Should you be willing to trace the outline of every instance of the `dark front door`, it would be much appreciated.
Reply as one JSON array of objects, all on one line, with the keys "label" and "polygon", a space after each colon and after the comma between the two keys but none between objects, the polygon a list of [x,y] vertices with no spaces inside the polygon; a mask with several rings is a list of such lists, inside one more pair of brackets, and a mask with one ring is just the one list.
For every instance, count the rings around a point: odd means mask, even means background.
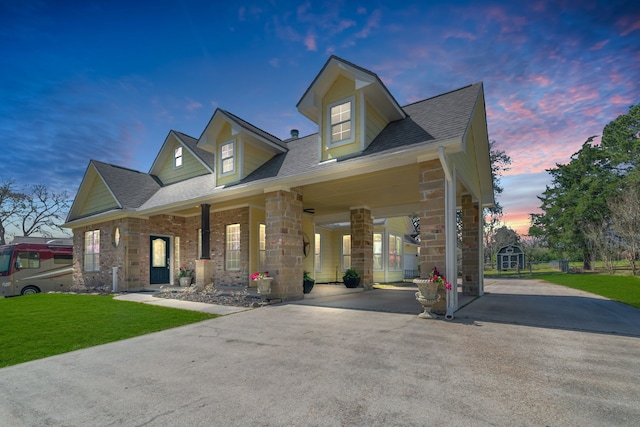
[{"label": "dark front door", "polygon": [[170,240],[168,237],[154,236],[150,236],[150,284],[166,284],[170,283]]}]

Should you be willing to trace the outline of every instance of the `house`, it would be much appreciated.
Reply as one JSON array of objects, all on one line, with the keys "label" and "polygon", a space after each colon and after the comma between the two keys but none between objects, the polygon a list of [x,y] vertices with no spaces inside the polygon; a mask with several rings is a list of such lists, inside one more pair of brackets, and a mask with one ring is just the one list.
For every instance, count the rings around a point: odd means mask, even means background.
[{"label": "house", "polygon": [[[463,292],[478,295],[483,293],[481,209],[494,203],[483,88],[481,82],[401,107],[375,73],[332,55],[297,103],[298,111],[316,124],[319,132],[302,137],[293,129],[290,139],[282,140],[223,109],[217,109],[198,139],[170,130],[148,174],[91,159],[65,225],[73,230],[75,283],[90,285],[110,284],[115,273],[120,289],[137,290],[159,284],[172,284],[180,266],[195,268],[197,282],[246,286],[253,271],[268,271],[273,278],[272,297],[286,299],[303,299],[302,280],[304,269],[321,282],[341,281],[342,271],[349,266],[360,272],[362,286],[369,290],[375,281],[391,281],[402,277],[403,253],[416,245],[405,245],[408,215],[420,217],[419,251],[413,249],[412,258],[426,277],[434,266],[451,278],[462,272]],[[463,262],[456,266],[456,212],[461,210]],[[457,309],[457,292],[447,295],[447,307]]]}]

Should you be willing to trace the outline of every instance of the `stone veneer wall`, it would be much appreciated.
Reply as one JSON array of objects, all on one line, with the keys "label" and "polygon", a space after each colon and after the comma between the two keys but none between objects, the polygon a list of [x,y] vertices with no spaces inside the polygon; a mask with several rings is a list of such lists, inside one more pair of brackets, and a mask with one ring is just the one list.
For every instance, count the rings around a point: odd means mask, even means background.
[{"label": "stone veneer wall", "polygon": [[466,195],[461,197],[462,217],[462,293],[469,295],[479,296],[479,270],[480,266],[479,257],[480,244],[479,240],[480,224],[480,214],[478,204],[474,204],[471,195]]},{"label": "stone veneer wall", "polygon": [[[244,207],[218,212],[212,212],[210,218],[210,225],[211,233],[210,237],[211,257],[215,264],[215,285],[230,286],[249,286],[249,277],[252,272],[249,271],[249,237],[250,233],[249,220],[249,207]],[[226,225],[230,224],[240,224],[240,241],[241,245],[240,250],[241,257],[239,270],[226,270]]]},{"label": "stone veneer wall", "polygon": [[[75,286],[83,286],[89,288],[101,288],[107,290],[111,290],[112,286],[112,267],[118,267],[118,285],[123,284],[124,273],[123,268],[125,264],[124,247],[122,239],[117,248],[114,244],[114,233],[117,226],[121,226],[121,221],[109,221],[97,225],[73,229],[73,265],[74,269],[73,280]],[[84,237],[86,231],[100,230],[100,251],[99,262],[100,266],[99,271],[89,272],[84,272]]]},{"label": "stone veneer wall", "polygon": [[373,289],[373,219],[370,209],[363,207],[351,209],[350,219],[351,227],[351,267],[357,271],[361,278],[360,286],[368,290]]},{"label": "stone veneer wall", "polygon": [[419,164],[420,218],[420,237],[421,241],[420,258],[420,277],[427,278],[435,265],[443,275],[446,271],[446,247],[445,224],[445,176],[439,161],[433,160]]},{"label": "stone veneer wall", "polygon": [[266,262],[269,273],[274,279],[271,286],[273,298],[281,298],[287,300],[302,299],[304,295],[302,281],[304,268],[303,263],[303,250],[302,246],[303,238],[303,197],[301,188],[292,188],[290,192],[281,190],[268,193],[266,197]]}]

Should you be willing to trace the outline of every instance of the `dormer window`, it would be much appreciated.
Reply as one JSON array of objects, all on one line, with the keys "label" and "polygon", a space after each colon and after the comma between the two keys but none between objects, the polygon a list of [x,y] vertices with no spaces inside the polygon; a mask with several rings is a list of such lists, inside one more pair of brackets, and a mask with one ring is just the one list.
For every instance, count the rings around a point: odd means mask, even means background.
[{"label": "dormer window", "polygon": [[352,120],[354,107],[354,98],[352,97],[347,100],[342,100],[329,105],[328,110],[328,116],[330,141],[330,145],[350,142],[354,140],[353,136],[354,128]]},{"label": "dormer window", "polygon": [[174,153],[174,167],[177,168],[182,166],[183,162],[182,146],[175,148]]},{"label": "dormer window", "polygon": [[235,148],[235,141],[231,140],[222,144],[220,148],[221,174],[230,174],[234,172],[235,168],[235,162],[234,158]]}]

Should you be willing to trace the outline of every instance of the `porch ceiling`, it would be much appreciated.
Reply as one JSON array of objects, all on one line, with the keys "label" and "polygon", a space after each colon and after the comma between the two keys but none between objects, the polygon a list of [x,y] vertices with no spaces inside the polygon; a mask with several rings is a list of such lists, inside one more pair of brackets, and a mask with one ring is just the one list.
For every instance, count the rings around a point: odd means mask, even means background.
[{"label": "porch ceiling", "polygon": [[[411,214],[405,210],[419,203],[418,168],[418,163],[350,177],[324,181],[319,183],[303,185],[303,203],[304,209],[313,209],[314,216],[321,217],[329,217],[337,215],[347,215],[351,207],[362,206],[367,206],[373,210],[380,210],[393,212],[395,207],[403,211],[391,216]],[[264,206],[265,200],[265,194],[256,194],[248,197],[221,202],[210,201],[213,210],[224,210],[239,206]],[[186,216],[200,215],[199,206],[195,206],[171,212],[175,215]],[[468,193],[461,182],[457,180],[457,196]]]}]

